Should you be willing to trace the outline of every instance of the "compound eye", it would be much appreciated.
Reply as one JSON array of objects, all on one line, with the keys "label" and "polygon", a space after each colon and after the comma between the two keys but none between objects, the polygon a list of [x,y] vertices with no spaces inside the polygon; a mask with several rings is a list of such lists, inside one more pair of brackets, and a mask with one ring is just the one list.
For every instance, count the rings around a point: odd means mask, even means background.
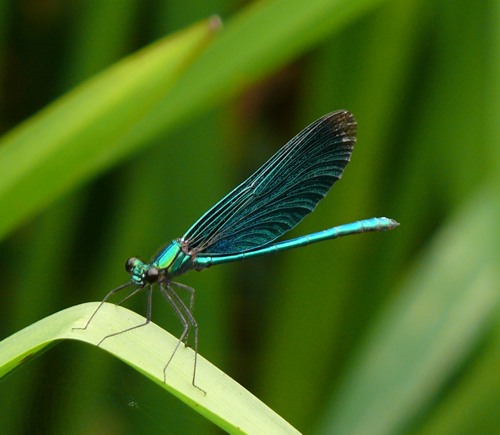
[{"label": "compound eye", "polygon": [[135,257],[132,257],[128,259],[125,264],[126,271],[129,273],[131,273],[135,265],[137,260]]},{"label": "compound eye", "polygon": [[158,281],[159,275],[160,274],[159,269],[155,267],[150,267],[146,273],[146,280],[150,283],[154,283]]}]

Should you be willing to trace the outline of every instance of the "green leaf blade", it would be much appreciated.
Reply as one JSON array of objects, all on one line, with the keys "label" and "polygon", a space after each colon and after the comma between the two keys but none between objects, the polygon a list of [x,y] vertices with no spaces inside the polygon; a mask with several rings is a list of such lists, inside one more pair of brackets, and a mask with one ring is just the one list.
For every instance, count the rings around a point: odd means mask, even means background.
[{"label": "green leaf blade", "polygon": [[[239,384],[199,355],[196,375],[197,383],[207,394],[192,385],[194,350],[184,346],[179,347],[166,372],[166,383],[163,382],[163,368],[177,345],[178,339],[151,322],[146,326],[110,338],[102,342],[100,347],[130,365],[163,388],[169,391],[192,408],[224,429],[232,433],[298,433],[295,429]],[[94,345],[107,335],[143,323],[145,319],[132,311],[112,304],[104,304],[86,330],[72,330],[85,324],[99,304],[88,303],[66,309],[35,323],[0,342],[0,378],[26,361],[28,355],[33,356],[59,340],[70,339],[84,342]]]}]

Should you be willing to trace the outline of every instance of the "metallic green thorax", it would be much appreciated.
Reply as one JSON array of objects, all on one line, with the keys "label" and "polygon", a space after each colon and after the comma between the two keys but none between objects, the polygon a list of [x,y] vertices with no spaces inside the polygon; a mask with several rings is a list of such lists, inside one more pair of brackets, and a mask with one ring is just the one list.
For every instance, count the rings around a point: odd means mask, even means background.
[{"label": "metallic green thorax", "polygon": [[168,277],[180,275],[193,268],[192,260],[192,256],[185,252],[184,251],[180,239],[177,239],[172,241],[170,245],[166,248],[153,260],[152,265],[153,266],[164,271]]}]

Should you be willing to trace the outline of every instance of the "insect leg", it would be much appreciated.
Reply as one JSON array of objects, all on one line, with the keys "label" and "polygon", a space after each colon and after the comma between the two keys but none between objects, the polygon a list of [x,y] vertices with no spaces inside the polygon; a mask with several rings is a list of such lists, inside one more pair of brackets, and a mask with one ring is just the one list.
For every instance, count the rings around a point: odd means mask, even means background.
[{"label": "insect leg", "polygon": [[[146,319],[143,323],[133,326],[121,331],[107,335],[98,342],[97,346],[100,346],[103,341],[111,337],[116,336],[129,331],[145,326],[151,321],[152,303],[152,294],[153,288],[150,284],[147,288],[147,299],[148,297],[147,308]],[[131,293],[135,294],[136,292]]]},{"label": "insect leg", "polygon": [[[185,341],[191,327],[194,331],[194,350],[195,354],[193,374],[192,384],[201,391],[206,394],[205,391],[198,387],[195,381],[196,377],[198,338],[198,325],[191,311],[171,286],[170,284],[178,285],[178,283],[168,283],[168,284],[160,286],[161,294],[165,297],[172,307],[183,325],[183,331],[175,348],[164,368],[164,381],[166,378],[166,370],[173,358],[181,343]],[[184,288],[184,285],[179,287]]]},{"label": "insect leg", "polygon": [[[92,320],[102,306],[111,296],[120,291],[132,285],[132,283],[126,283],[110,291],[104,298],[100,303],[89,319],[84,327],[75,327],[71,329],[73,330],[86,330]],[[135,291],[131,294],[134,294],[138,291]],[[130,295],[125,298],[126,300]]]}]

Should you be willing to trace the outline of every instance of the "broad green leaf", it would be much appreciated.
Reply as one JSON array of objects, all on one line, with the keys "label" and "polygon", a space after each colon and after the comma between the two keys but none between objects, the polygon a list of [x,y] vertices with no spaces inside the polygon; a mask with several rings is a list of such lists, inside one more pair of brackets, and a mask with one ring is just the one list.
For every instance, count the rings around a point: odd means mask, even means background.
[{"label": "broad green leaf", "polygon": [[[116,356],[179,398],[192,408],[224,429],[232,433],[298,433],[295,429],[245,389],[198,354],[196,377],[198,386],[207,394],[192,385],[194,354],[192,349],[182,346],[178,349],[167,370],[164,384],[163,379],[163,369],[179,340],[153,323],[106,340],[99,346]],[[94,345],[108,334],[119,331],[144,322],[144,318],[129,310],[112,304],[104,304],[89,326],[87,330],[73,330],[72,328],[83,327],[99,304],[87,303],[64,310],[42,320],[22,330],[0,342],[0,377],[5,375],[56,341],[66,339],[78,340]]]}]

